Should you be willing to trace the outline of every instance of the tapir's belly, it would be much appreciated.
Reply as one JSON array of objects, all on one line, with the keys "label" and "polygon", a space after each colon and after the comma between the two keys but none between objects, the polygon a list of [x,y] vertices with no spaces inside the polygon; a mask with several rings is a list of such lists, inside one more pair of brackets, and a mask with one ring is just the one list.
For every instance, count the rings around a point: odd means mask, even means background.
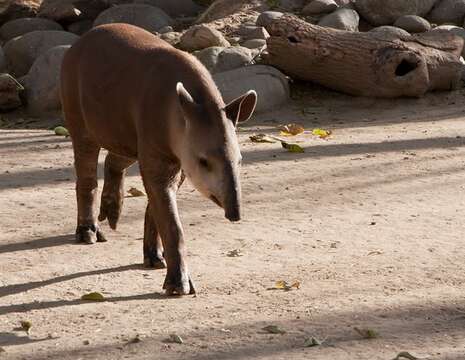
[{"label": "tapir's belly", "polygon": [[120,88],[122,79],[117,77],[108,78],[97,76],[99,77],[88,78],[81,83],[81,109],[84,122],[87,130],[97,141],[101,147],[120,155],[133,158],[137,158],[137,140],[136,121],[135,117],[137,113],[136,106],[129,93],[126,93]]}]

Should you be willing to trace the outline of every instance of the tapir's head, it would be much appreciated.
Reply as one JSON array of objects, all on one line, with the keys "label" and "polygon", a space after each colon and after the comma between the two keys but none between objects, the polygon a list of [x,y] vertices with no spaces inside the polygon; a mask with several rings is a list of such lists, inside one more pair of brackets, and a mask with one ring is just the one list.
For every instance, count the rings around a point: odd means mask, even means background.
[{"label": "tapir's head", "polygon": [[241,216],[240,210],[241,192],[239,173],[242,159],[235,130],[237,124],[249,120],[255,108],[257,100],[257,95],[255,91],[249,91],[226,105],[221,101],[198,99],[192,96],[182,83],[177,83],[177,91],[184,121],[184,139],[180,154],[181,165],[187,176],[196,188],[205,196],[224,209],[226,218],[231,221],[239,221]]}]

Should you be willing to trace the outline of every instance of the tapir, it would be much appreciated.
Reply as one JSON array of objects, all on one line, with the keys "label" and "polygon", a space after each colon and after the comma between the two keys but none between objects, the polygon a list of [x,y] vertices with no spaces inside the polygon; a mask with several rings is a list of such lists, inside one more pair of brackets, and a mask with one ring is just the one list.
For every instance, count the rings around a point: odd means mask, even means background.
[{"label": "tapir", "polygon": [[65,122],[71,137],[75,162],[77,203],[78,211],[77,218],[76,241],[87,243],[104,242],[106,238],[98,225],[95,208],[97,189],[97,167],[100,148],[107,149],[104,167],[104,184],[101,199],[99,221],[107,219],[111,228],[115,229],[120,217],[124,195],[123,183],[126,169],[137,161],[148,198],[145,220],[143,253],[145,266],[157,268],[168,268],[163,287],[169,295],[183,295],[195,293],[186,262],[183,231],[176,203],[176,193],[186,175],[199,192],[224,209],[225,218],[233,222],[241,219],[241,193],[240,178],[241,155],[235,130],[238,123],[246,121],[252,116],[257,100],[256,92],[251,90],[229,103],[225,103],[208,70],[193,56],[173,47],[153,34],[135,26],[124,24],[111,24],[97,27],[83,35],[65,54],[62,65],[60,90]]}]

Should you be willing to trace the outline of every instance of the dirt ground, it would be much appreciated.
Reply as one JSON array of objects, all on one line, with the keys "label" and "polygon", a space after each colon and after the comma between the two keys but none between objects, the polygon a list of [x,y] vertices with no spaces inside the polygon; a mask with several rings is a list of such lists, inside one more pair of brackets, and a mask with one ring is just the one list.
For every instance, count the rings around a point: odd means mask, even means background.
[{"label": "dirt ground", "polygon": [[[403,350],[420,358],[465,360],[465,245],[464,236],[465,195],[465,92],[431,94],[422,99],[384,100],[353,98],[311,87],[299,90],[290,107],[259,116],[238,131],[245,162],[243,172],[244,212],[241,223],[229,224],[220,209],[185,184],[178,199],[187,240],[188,263],[199,294],[195,297],[167,298],[161,289],[166,271],[142,269],[142,233],[146,197],[127,198],[118,232],[111,232],[107,224],[102,225],[110,242],[88,246],[74,243],[75,215],[74,173],[70,140],[56,136],[42,123],[4,119],[3,124],[17,123],[0,131],[0,338],[0,359],[309,359],[321,360],[392,359]],[[327,141],[305,133],[294,139],[307,150],[302,154],[286,153],[279,144],[256,144],[249,141],[250,134],[262,132],[277,134],[276,125],[300,121],[308,129],[323,127],[334,131]],[[83,293],[100,291],[108,301],[93,304],[80,300]],[[289,291],[272,289],[279,280],[300,281],[300,288]],[[125,187],[142,187],[136,166],[130,170]],[[353,328],[375,330],[377,338],[363,339]],[[18,329],[21,319],[33,323],[29,335]],[[262,329],[273,324],[286,333],[272,335]],[[306,340],[315,337],[323,342],[321,346],[305,347]],[[172,333],[183,338],[183,345],[167,341]]]}]

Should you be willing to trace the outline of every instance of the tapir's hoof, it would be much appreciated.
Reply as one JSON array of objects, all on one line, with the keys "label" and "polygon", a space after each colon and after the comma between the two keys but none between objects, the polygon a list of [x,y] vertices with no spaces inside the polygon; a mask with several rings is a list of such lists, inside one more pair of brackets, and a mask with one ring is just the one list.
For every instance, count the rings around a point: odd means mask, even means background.
[{"label": "tapir's hoof", "polygon": [[93,244],[97,242],[105,242],[107,241],[102,231],[101,231],[94,225],[79,225],[76,230],[76,241],[79,243]]},{"label": "tapir's hoof", "polygon": [[146,256],[144,256],[144,267],[148,268],[159,269],[163,269],[167,267],[165,259],[162,257],[158,257],[153,258]]},{"label": "tapir's hoof", "polygon": [[108,219],[109,226],[114,230],[116,230],[117,224],[119,220],[122,208],[122,199],[116,196],[102,196],[102,198],[98,220],[101,221]]},{"label": "tapir's hoof", "polygon": [[190,278],[187,280],[183,279],[183,281],[179,281],[173,282],[170,281],[167,276],[164,283],[163,288],[168,296],[173,296],[192,295],[196,293],[195,288],[191,279]]}]

